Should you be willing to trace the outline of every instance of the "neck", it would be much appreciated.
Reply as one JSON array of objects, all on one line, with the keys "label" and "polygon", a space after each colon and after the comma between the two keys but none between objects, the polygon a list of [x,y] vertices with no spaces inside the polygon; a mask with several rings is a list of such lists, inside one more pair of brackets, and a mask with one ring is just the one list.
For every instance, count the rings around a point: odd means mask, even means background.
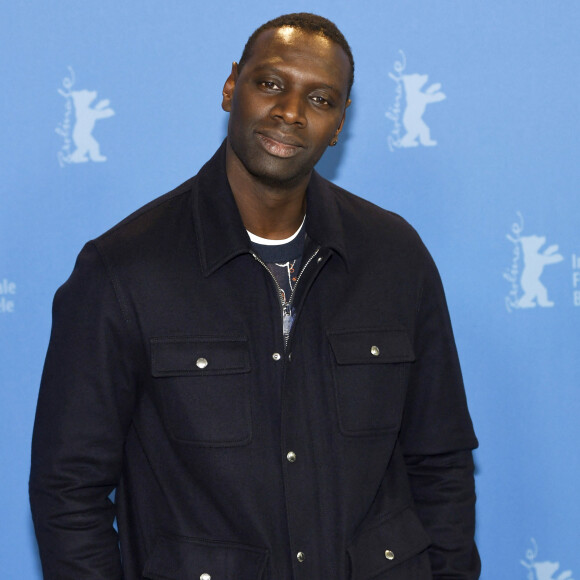
[{"label": "neck", "polygon": [[228,143],[226,153],[226,173],[245,228],[252,233],[260,237],[270,239],[286,239],[295,233],[301,225],[306,209],[306,188],[310,178],[310,174],[300,177],[296,182],[284,183],[274,183],[261,180],[250,174],[232,150]]}]

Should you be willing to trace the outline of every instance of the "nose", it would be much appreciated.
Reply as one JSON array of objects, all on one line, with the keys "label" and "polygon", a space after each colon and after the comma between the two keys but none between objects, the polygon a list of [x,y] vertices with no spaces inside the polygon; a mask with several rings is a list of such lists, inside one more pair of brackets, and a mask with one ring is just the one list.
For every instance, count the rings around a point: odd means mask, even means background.
[{"label": "nose", "polygon": [[276,102],[271,111],[271,116],[281,120],[286,124],[290,125],[295,124],[302,126],[306,126],[305,105],[303,98],[298,93],[291,91],[279,94]]}]

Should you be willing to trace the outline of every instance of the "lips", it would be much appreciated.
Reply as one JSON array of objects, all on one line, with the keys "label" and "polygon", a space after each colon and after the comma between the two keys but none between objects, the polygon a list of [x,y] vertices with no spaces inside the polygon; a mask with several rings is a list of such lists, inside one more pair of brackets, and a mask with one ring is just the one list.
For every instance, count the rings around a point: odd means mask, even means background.
[{"label": "lips", "polygon": [[257,132],[256,135],[259,142],[268,153],[274,156],[282,158],[289,158],[297,155],[304,146],[301,141],[289,135],[274,133]]}]

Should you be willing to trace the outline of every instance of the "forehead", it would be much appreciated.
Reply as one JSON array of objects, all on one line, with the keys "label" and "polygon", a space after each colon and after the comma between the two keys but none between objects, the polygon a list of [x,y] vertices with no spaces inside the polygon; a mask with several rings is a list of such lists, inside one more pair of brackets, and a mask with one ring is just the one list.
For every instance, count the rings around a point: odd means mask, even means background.
[{"label": "forehead", "polygon": [[283,27],[275,29],[268,29],[261,33],[256,40],[249,59],[244,67],[252,69],[271,66],[277,68],[285,66],[294,69],[303,74],[324,76],[325,80],[333,78],[334,82],[343,86],[347,86],[350,72],[350,63],[346,54],[341,46],[319,33],[305,31],[292,27]]}]

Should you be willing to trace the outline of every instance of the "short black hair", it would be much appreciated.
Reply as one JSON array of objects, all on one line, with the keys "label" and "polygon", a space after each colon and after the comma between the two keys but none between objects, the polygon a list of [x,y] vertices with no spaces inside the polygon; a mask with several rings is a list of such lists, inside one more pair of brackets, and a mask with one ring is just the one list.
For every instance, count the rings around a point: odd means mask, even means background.
[{"label": "short black hair", "polygon": [[298,29],[305,32],[309,32],[319,34],[339,45],[347,55],[351,67],[349,78],[348,93],[350,93],[354,80],[354,59],[349,45],[344,36],[335,24],[329,20],[321,16],[310,13],[293,13],[280,16],[267,22],[254,31],[247,41],[238,65],[238,69],[240,72],[244,65],[251,56],[256,41],[260,34],[267,30],[285,27],[290,27]]}]

